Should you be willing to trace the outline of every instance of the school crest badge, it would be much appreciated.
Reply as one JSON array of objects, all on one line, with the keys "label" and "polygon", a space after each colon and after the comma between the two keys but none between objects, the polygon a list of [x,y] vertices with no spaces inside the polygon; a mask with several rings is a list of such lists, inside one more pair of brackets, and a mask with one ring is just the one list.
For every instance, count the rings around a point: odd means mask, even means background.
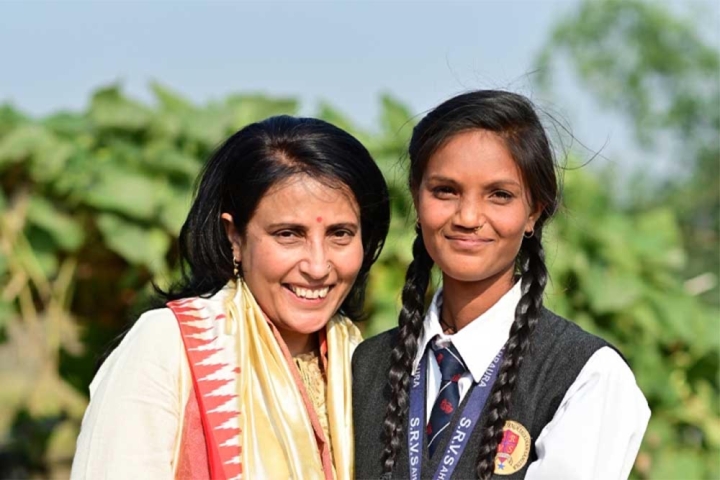
[{"label": "school crest badge", "polygon": [[495,463],[495,474],[500,475],[509,475],[518,471],[524,467],[529,457],[531,442],[531,438],[528,431],[524,426],[517,422],[509,420],[505,424],[503,431],[503,438],[498,448]]}]

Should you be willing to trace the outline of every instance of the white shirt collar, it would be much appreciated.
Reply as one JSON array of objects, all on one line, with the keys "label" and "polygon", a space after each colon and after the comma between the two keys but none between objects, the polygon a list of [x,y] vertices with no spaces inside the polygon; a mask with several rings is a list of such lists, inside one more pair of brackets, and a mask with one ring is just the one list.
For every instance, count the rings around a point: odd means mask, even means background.
[{"label": "white shirt collar", "polygon": [[509,331],[515,317],[515,311],[521,296],[521,282],[519,281],[489,309],[458,332],[452,335],[445,335],[439,321],[440,310],[442,303],[442,288],[436,292],[424,319],[423,330],[418,343],[418,351],[413,364],[413,373],[415,373],[429,341],[437,335],[441,341],[451,341],[458,350],[473,377],[475,382],[479,382],[485,371],[509,337]]}]

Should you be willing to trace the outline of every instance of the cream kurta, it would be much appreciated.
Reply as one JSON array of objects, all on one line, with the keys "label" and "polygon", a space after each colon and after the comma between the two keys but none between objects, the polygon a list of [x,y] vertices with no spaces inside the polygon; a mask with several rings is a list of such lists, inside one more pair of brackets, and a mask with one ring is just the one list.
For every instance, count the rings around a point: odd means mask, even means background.
[{"label": "cream kurta", "polygon": [[[101,367],[90,387],[91,401],[84,418],[72,472],[72,479],[89,478],[172,478],[175,472],[181,439],[184,411],[193,383],[177,319],[170,309],[159,309],[145,313]],[[360,339],[356,327],[339,317],[331,321],[328,336],[332,372],[332,385],[349,391],[349,357]],[[244,332],[256,339],[268,326],[246,290],[242,301],[239,289],[235,297],[238,311],[252,312],[236,331]],[[252,403],[268,404],[256,394],[264,396],[262,389],[247,398],[246,418],[258,421],[246,433],[254,440],[252,432],[262,424],[264,412],[252,413]],[[339,413],[340,424],[331,428],[336,441],[340,441],[340,450],[345,451],[346,440],[352,443],[352,426],[343,420],[345,414]],[[274,340],[264,348],[253,341],[253,357],[259,361],[284,362],[280,356],[263,360],[265,353],[258,349],[278,349]],[[234,290],[225,288],[210,300],[198,300],[215,308],[231,298],[226,295]],[[261,470],[271,466],[255,456],[249,457],[246,472],[251,478],[254,465]],[[329,389],[327,402],[349,402],[339,391]],[[256,378],[251,366],[246,365],[238,379]],[[222,320],[218,325],[221,332],[229,332],[225,315],[216,313]],[[267,397],[268,402],[291,402],[284,396],[280,398]],[[245,456],[253,451],[249,442],[242,450]],[[300,430],[292,434],[304,444]],[[247,354],[240,353],[238,360],[247,361]],[[271,377],[287,384],[288,380],[281,377]],[[258,364],[263,373],[269,365]],[[291,431],[281,430],[279,434],[288,435]],[[298,405],[288,403],[286,407],[292,409]],[[312,462],[305,455],[302,462]]]},{"label": "cream kurta", "polygon": [[170,309],[164,308],[144,313],[120,344],[105,361],[90,385],[91,402],[84,416],[71,474],[71,479],[168,479],[174,476],[174,461],[180,441],[182,418],[192,384],[177,321]]}]

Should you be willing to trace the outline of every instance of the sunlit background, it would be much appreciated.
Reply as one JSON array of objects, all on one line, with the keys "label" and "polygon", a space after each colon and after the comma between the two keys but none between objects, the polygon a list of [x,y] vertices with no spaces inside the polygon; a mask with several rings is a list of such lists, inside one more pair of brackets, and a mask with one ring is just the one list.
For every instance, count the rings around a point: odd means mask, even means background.
[{"label": "sunlit background", "polygon": [[718,374],[720,335],[719,243],[720,199],[720,3],[713,1],[610,0],[430,2],[303,2],[99,1],[0,1],[0,478],[66,478],[90,382],[99,356],[153,299],[151,281],[165,286],[177,272],[175,239],[187,211],[198,169],[216,145],[246,123],[279,113],[319,116],[351,131],[367,145],[387,176],[393,195],[393,224],[385,250],[371,277],[366,336],[393,327],[413,233],[402,160],[413,124],[428,110],[456,93],[479,88],[507,89],[529,96],[542,111],[564,169],[565,203],[546,241],[552,278],[546,302],[554,310],[615,344],[627,358],[654,413],[632,476],[639,479],[720,479],[720,419]]}]

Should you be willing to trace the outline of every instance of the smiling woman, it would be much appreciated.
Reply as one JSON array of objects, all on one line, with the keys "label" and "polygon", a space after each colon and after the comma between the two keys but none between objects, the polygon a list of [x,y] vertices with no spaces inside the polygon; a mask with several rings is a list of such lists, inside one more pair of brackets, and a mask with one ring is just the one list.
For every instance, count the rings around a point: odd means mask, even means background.
[{"label": "smiling woman", "polygon": [[184,277],[165,296],[168,308],[145,312],[101,367],[91,385],[91,401],[84,418],[72,472],[73,478],[266,478],[353,478],[353,431],[350,394],[350,357],[361,336],[350,320],[361,315],[368,272],[382,249],[389,223],[389,199],[385,181],[366,149],[348,133],[320,120],[280,116],[248,126],[229,138],[210,159],[200,178],[197,194],[179,237]]},{"label": "smiling woman", "polygon": [[[222,215],[233,249],[234,258],[242,267],[244,280],[254,295],[263,312],[272,320],[292,355],[310,352],[317,348],[317,333],[337,310],[352,287],[363,261],[359,208],[351,191],[341,185],[332,187],[305,174],[299,174],[274,186],[261,200],[243,235],[239,234],[228,212]],[[317,212],[324,212],[325,217],[317,217]]]}]

